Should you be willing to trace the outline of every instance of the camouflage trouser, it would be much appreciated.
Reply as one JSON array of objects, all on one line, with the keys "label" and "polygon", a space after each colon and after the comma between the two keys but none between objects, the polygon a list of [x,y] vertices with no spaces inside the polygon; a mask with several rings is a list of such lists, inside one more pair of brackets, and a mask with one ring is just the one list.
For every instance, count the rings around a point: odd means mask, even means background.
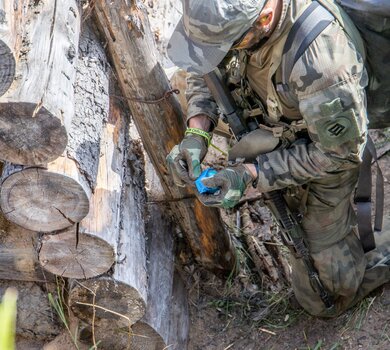
[{"label": "camouflage trouser", "polygon": [[390,280],[390,226],[380,234],[376,236],[377,247],[374,251],[364,254],[355,226],[356,218],[351,203],[351,194],[354,190],[358,174],[357,170],[343,171],[324,179],[312,181],[306,190],[300,189],[297,196],[286,198],[293,207],[297,208],[300,204],[305,203],[305,210],[302,224],[306,234],[305,238],[321,280],[324,285],[333,296],[335,300],[335,309],[330,313],[325,307],[319,296],[311,286],[307,272],[302,261],[292,257],[292,283],[297,300],[310,314],[327,317],[336,316],[360,300],[374,289]]}]

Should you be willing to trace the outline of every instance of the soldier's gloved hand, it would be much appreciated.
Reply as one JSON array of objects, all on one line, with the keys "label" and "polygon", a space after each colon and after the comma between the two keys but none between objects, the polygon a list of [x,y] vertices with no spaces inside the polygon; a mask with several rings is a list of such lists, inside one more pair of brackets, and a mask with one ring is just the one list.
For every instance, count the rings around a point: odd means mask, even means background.
[{"label": "soldier's gloved hand", "polygon": [[206,155],[211,136],[210,134],[202,130],[193,128],[188,128],[186,134],[181,143],[175,146],[171,151],[166,158],[168,168],[176,185],[183,187],[186,185],[193,185],[193,183],[201,173],[201,163]]},{"label": "soldier's gloved hand", "polygon": [[209,206],[221,207],[226,209],[228,208],[232,208],[237,205],[248,185],[252,183],[253,179],[250,173],[243,164],[237,164],[226,168],[211,177],[203,179],[202,182],[205,186],[212,188],[218,187],[220,190],[213,194],[199,194],[197,195],[199,199],[204,205]]}]

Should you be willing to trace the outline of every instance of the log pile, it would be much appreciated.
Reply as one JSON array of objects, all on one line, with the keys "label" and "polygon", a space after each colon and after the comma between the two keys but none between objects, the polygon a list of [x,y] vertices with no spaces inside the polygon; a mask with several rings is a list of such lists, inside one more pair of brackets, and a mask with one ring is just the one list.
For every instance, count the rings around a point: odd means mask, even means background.
[{"label": "log pile", "polygon": [[[102,341],[100,348],[122,349],[130,347],[162,349],[169,344],[175,344],[172,349],[185,349],[188,335],[188,325],[182,330],[181,325],[189,324],[186,293],[178,276],[174,274],[174,247],[172,223],[166,224],[166,213],[151,208],[147,241],[145,230],[145,214],[144,165],[139,147],[129,136],[130,115],[105,52],[104,46],[92,22],[82,20],[82,11],[77,0],[68,2],[52,1],[18,1],[20,17],[12,15],[18,25],[16,35],[5,35],[6,29],[0,26],[0,50],[10,55],[0,68],[2,77],[0,108],[0,159],[4,161],[1,178],[0,203],[4,217],[0,223],[0,227],[7,238],[0,241],[0,279],[25,281],[55,285],[56,275],[65,278],[69,309],[92,334],[91,342]],[[135,334],[152,332],[160,339],[158,343],[151,337],[149,343],[139,342]],[[126,336],[121,344],[117,336],[124,328]],[[159,293],[164,285],[164,305],[160,304]],[[185,211],[195,220],[197,213],[188,207]],[[166,275],[159,271],[164,256]],[[147,250],[152,253],[147,267]],[[19,241],[15,237],[26,237]],[[10,26],[7,33],[12,33]]]}]

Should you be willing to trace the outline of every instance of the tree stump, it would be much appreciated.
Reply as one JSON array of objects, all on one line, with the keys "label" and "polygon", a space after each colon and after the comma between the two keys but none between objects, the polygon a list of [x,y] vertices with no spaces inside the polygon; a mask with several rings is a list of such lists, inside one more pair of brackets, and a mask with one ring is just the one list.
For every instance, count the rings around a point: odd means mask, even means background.
[{"label": "tree stump", "polygon": [[40,1],[30,2],[23,19],[25,24],[23,30],[22,41],[18,50],[19,54],[16,71],[16,81],[0,99],[0,158],[16,164],[31,165],[39,165],[52,161],[62,154],[67,144],[67,136],[74,113],[74,94],[75,68],[80,28],[80,14],[77,0],[68,1]]}]

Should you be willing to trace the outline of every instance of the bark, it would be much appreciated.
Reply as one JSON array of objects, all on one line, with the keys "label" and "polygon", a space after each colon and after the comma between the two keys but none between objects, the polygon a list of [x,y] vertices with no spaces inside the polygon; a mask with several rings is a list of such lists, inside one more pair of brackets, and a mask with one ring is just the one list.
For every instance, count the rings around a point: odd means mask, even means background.
[{"label": "bark", "polygon": [[147,307],[144,317],[132,327],[132,334],[131,349],[137,350],[156,349],[164,349],[168,344],[170,321],[170,312],[173,282],[174,266],[174,244],[173,225],[165,216],[162,208],[156,205],[149,205],[149,219],[146,228],[148,236],[147,244],[148,252],[148,290]]},{"label": "bark", "polygon": [[64,1],[54,0],[52,1],[30,1],[25,14],[22,42],[18,50],[18,57],[16,73],[17,78],[5,95],[0,98],[0,158],[16,164],[33,165],[42,164],[52,161],[62,154],[67,144],[67,136],[74,113],[74,94],[73,87],[76,73],[75,68],[80,28],[80,16],[77,0]]},{"label": "bark", "polygon": [[89,305],[97,304],[95,325],[99,326],[106,320],[110,320],[113,328],[128,327],[133,324],[143,316],[145,311],[147,288],[144,219],[144,205],[145,201],[143,165],[140,159],[138,146],[128,141],[131,148],[125,156],[124,171],[120,207],[118,213],[120,220],[116,230],[117,252],[116,263],[108,273],[101,277],[73,283],[70,294],[70,306],[75,315],[91,325],[95,308]]},{"label": "bark", "polygon": [[190,320],[188,300],[188,292],[182,279],[177,269],[174,274],[173,282],[173,286],[170,309],[170,322],[168,339],[169,349],[174,350],[186,350],[189,338]]},{"label": "bark", "polygon": [[195,199],[180,200],[184,198],[193,197],[193,193],[175,186],[167,170],[165,158],[173,146],[181,141],[185,127],[179,105],[175,98],[169,97],[157,103],[149,103],[150,100],[160,99],[170,89],[167,78],[156,58],[153,38],[143,6],[139,1],[129,3],[122,0],[114,2],[99,0],[94,4],[98,22],[106,38],[122,90],[127,98],[129,106],[146,150],[158,174],[167,197],[167,201],[171,203],[172,212],[176,220],[181,226],[198,261],[205,266],[214,271],[228,273],[234,268],[235,258],[228,235],[224,230],[217,210],[203,207],[201,203]]}]

